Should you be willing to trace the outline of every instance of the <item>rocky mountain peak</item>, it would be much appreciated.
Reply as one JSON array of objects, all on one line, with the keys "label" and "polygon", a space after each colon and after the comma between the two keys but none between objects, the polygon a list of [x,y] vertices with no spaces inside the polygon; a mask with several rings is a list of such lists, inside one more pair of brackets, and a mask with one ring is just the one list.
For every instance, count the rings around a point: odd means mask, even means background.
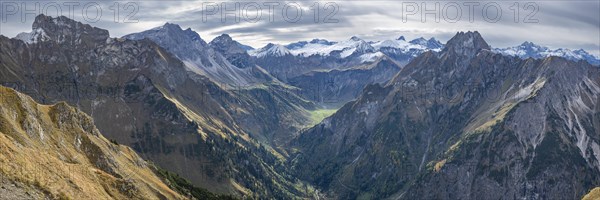
[{"label": "rocky mountain peak", "polygon": [[323,39],[317,39],[319,38],[315,39],[314,39],[309,42],[309,43],[314,44],[332,45],[336,43],[335,42],[331,42],[327,40]]},{"label": "rocky mountain peak", "polygon": [[262,48],[267,49],[268,49],[273,47],[277,45],[273,43],[269,43]]},{"label": "rocky mountain peak", "polygon": [[406,41],[405,37],[404,36],[400,36],[397,40]]},{"label": "rocky mountain peak", "polygon": [[206,45],[206,42],[201,38],[199,34],[191,29],[192,28],[183,29],[177,24],[167,22],[163,25],[143,32],[130,34],[122,37],[127,39],[136,40],[140,40],[144,38],[148,38],[154,41],[163,47],[167,44],[176,44],[174,43],[183,44],[188,44],[193,43],[194,46],[199,46],[203,49]]},{"label": "rocky mountain peak", "polygon": [[547,48],[545,47],[543,47],[532,42],[526,41],[524,42],[518,46],[518,48],[527,50],[532,51],[536,51],[547,50]]},{"label": "rocky mountain peak", "polygon": [[180,25],[166,22],[165,25],[162,26],[162,28],[166,30],[168,34],[172,34],[174,36],[182,35],[187,37],[193,41],[200,41],[201,43],[205,43],[205,41],[203,41],[198,33],[194,31],[190,28],[185,29],[185,30],[180,27]]},{"label": "rocky mountain peak", "polygon": [[349,39],[352,41],[360,41],[363,39],[360,39],[360,38],[356,36],[353,36]]},{"label": "rocky mountain peak", "polygon": [[468,56],[474,55],[478,52],[483,49],[490,50],[490,46],[487,43],[482,37],[479,32],[475,31],[473,32],[469,31],[467,32],[459,32],[446,43],[444,50],[446,52],[452,52],[463,55],[470,55]]},{"label": "rocky mountain peak", "polygon": [[433,37],[432,37],[428,40],[427,41],[427,45],[426,45],[427,47],[432,49],[441,48],[443,47],[443,45],[440,41]]},{"label": "rocky mountain peak", "polygon": [[536,45],[532,42],[527,41],[523,42],[520,46],[532,46]]},{"label": "rocky mountain peak", "polygon": [[[435,49],[442,48],[443,46],[443,44],[439,41],[433,37],[429,38],[431,39],[426,39],[422,37],[420,37],[415,39],[414,39],[409,42],[410,43],[412,44],[424,46],[430,49]],[[403,35],[402,37],[397,40],[404,40],[404,39]]]},{"label": "rocky mountain peak", "polygon": [[216,50],[225,55],[234,54],[247,54],[247,51],[252,50],[253,50],[253,48],[249,46],[242,44],[239,42],[233,39],[230,35],[226,34],[223,34],[215,38],[209,43],[210,47],[211,47]]},{"label": "rocky mountain peak", "polygon": [[285,45],[285,47],[291,50],[295,50],[303,48],[310,44],[314,44],[328,46],[336,44],[336,42],[328,41],[329,40],[316,38],[309,41],[300,41],[292,43]]},{"label": "rocky mountain peak", "polygon": [[166,22],[162,27],[166,28],[167,29],[178,30],[182,30],[182,28],[177,24]]},{"label": "rocky mountain peak", "polygon": [[233,47],[237,49],[240,48],[241,48],[237,43],[237,42],[232,39],[228,34],[223,34],[213,39],[209,44],[214,48],[224,49],[228,49]]},{"label": "rocky mountain peak", "polygon": [[233,41],[233,40],[230,35],[226,34],[221,34],[221,35],[212,40],[211,43],[216,42],[229,42]]},{"label": "rocky mountain peak", "polygon": [[422,45],[426,44],[427,40],[425,38],[421,37],[414,39],[410,41],[409,42],[409,43],[414,44],[420,44]]},{"label": "rocky mountain peak", "polygon": [[36,17],[32,25],[32,32],[28,33],[22,33],[17,36],[17,39],[20,39],[28,43],[35,43],[41,41],[46,41],[51,40],[60,43],[67,43],[72,45],[85,44],[104,43],[109,37],[109,32],[106,30],[90,26],[90,25],[81,23],[68,18],[64,16],[60,16],[55,18],[41,14]]},{"label": "rocky mountain peak", "polygon": [[[246,54],[247,48],[242,44],[234,40],[227,34],[222,34],[214,39],[209,43],[210,47],[211,47],[227,57],[229,56],[227,55],[240,54]],[[249,57],[249,55],[244,55],[244,57]],[[250,58],[246,58],[244,59],[248,59]]]},{"label": "rocky mountain peak", "polygon": [[188,29],[184,30],[184,33],[190,37],[193,41],[200,41],[204,43],[206,41],[203,41],[198,33],[194,31],[190,28],[186,28]]},{"label": "rocky mountain peak", "polygon": [[291,50],[299,49],[304,47],[308,44],[310,44],[306,41],[298,41],[300,42],[296,42],[285,45],[285,47]]}]

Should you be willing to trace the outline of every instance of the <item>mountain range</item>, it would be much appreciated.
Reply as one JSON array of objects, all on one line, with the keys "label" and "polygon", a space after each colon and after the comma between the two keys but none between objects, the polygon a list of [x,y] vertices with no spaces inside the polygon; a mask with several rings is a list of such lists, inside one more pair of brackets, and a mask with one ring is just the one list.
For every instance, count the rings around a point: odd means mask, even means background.
[{"label": "mountain range", "polygon": [[[305,98],[314,101],[323,106],[338,108],[349,101],[354,100],[367,84],[382,83],[390,80],[402,67],[421,54],[428,51],[439,52],[444,48],[444,44],[434,38],[426,39],[422,37],[408,41],[402,36],[396,39],[377,41],[367,41],[354,36],[347,40],[336,42],[323,39],[314,39],[310,41],[301,41],[283,45],[271,43],[261,48],[249,50],[249,54],[256,58],[256,63],[278,79],[286,83],[306,91],[300,95]],[[600,59],[583,50],[553,49],[526,42],[518,46],[505,48],[490,48],[494,52],[512,56],[516,56],[524,59],[529,58],[542,59],[551,56],[563,57],[573,61],[583,60],[597,67],[600,63]],[[352,81],[357,79],[363,81]]]},{"label": "mountain range", "polygon": [[538,45],[531,42],[525,42],[520,45],[514,47],[500,48],[495,48],[494,51],[502,54],[507,55],[516,56],[524,59],[527,58],[534,58],[538,59],[545,58],[551,56],[556,56],[565,58],[569,60],[575,61],[582,60],[586,61],[591,64],[596,66],[600,65],[600,59],[596,56],[590,54],[583,49],[573,50],[561,48],[557,49],[551,49],[547,47]]},{"label": "mountain range", "polygon": [[593,198],[600,183],[600,72],[598,58],[582,50],[552,49],[527,42],[515,47],[493,49],[478,32],[459,32],[444,44],[436,39],[417,38],[407,42],[405,37],[380,41],[367,41],[355,36],[343,41],[316,39],[285,44],[270,44],[255,49],[223,34],[208,42],[193,30],[171,23],[118,38],[111,38],[108,31],[64,17],[38,15],[32,25],[32,31],[10,38],[0,35],[0,152],[0,195],[15,198],[201,199],[499,199],[560,199]]},{"label": "mountain range", "polygon": [[[310,122],[309,112],[303,108],[310,108],[315,105],[296,97],[292,92],[276,93],[261,86],[227,89],[209,78],[189,70],[183,61],[149,39],[135,40],[109,37],[108,31],[77,22],[65,17],[54,18],[40,14],[34,21],[32,30],[42,30],[49,36],[29,43],[0,36],[2,68],[0,68],[0,78],[5,85],[16,88],[42,104],[52,104],[62,101],[74,106],[91,116],[99,130],[116,142],[130,146],[144,158],[152,161],[157,165],[182,176],[197,185],[218,193],[280,197],[303,196],[306,190],[295,189],[298,180],[285,175],[276,164],[281,162],[275,146],[271,145],[272,131],[281,126],[292,130],[295,122],[300,126]],[[269,100],[269,106],[258,103]],[[269,179],[273,184],[265,184]]]},{"label": "mountain range", "polygon": [[550,198],[565,199],[580,198],[589,188],[600,184],[599,142],[600,128],[600,69],[585,62],[575,62],[559,57],[550,57],[543,59],[522,59],[495,53],[477,32],[460,32],[450,40],[440,52],[429,51],[412,60],[389,83],[368,85],[357,99],[345,105],[332,116],[302,134],[293,141],[292,149],[297,153],[290,159],[300,178],[310,181],[336,199],[369,199],[392,198],[417,199],[543,199]]}]

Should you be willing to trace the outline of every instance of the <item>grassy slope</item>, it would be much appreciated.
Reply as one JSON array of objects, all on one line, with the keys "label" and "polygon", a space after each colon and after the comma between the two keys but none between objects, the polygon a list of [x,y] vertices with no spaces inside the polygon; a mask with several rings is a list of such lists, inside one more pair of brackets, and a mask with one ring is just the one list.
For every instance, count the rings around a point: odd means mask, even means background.
[{"label": "grassy slope", "polygon": [[0,87],[0,134],[0,173],[4,174],[9,179],[29,185],[33,185],[45,191],[54,198],[67,199],[185,199],[182,195],[170,189],[131,148],[113,144],[101,135],[95,127],[90,117],[63,103],[52,105],[39,105],[30,98],[11,89]]},{"label": "grassy slope", "polygon": [[587,194],[581,199],[583,200],[600,200],[600,187],[597,187],[593,189]]},{"label": "grassy slope", "polygon": [[337,110],[338,109],[319,109],[310,111],[310,115],[311,123],[307,126],[310,127],[311,127],[319,123],[326,118],[334,114]]}]

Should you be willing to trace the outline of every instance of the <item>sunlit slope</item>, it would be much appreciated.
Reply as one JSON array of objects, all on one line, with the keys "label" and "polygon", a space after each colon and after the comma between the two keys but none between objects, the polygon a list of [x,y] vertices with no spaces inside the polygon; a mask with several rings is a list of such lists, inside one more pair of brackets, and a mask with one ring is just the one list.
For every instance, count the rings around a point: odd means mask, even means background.
[{"label": "sunlit slope", "polygon": [[153,171],[148,164],[135,153],[131,148],[112,143],[101,135],[90,117],[65,103],[60,103],[53,105],[40,105],[27,96],[5,87],[0,87],[0,174],[7,179],[43,192],[45,196],[53,198],[92,199],[184,199],[184,197],[170,189]]}]

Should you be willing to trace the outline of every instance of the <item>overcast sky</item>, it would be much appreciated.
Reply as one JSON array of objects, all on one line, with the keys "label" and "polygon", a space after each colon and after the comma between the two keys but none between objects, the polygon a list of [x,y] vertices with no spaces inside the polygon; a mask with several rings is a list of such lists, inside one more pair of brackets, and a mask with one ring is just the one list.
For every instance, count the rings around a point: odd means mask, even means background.
[{"label": "overcast sky", "polygon": [[[246,0],[222,2],[195,1],[189,0],[168,2],[154,1],[112,1],[106,2],[84,1],[77,3],[46,1],[34,1],[20,2],[2,1],[0,8],[0,34],[11,37],[21,32],[29,32],[36,12],[56,16],[59,9],[61,14],[110,31],[112,37],[119,37],[129,33],[140,32],[169,22],[179,24],[184,28],[191,28],[196,31],[208,42],[222,33],[228,33],[236,40],[254,47],[261,47],[270,42],[284,44],[296,41],[319,38],[337,41],[356,36],[368,40],[394,39],[404,35],[408,40],[418,37],[435,37],[444,43],[458,31],[478,30],[489,44],[495,47],[515,46],[525,41],[529,41],[553,48],[583,49],[596,55],[600,55],[600,4],[598,0],[561,1],[490,1],[484,2],[462,1],[324,1],[311,0],[293,1],[252,1]],[[97,10],[102,10],[101,15],[97,14]],[[227,13],[223,22],[223,13]]]}]

